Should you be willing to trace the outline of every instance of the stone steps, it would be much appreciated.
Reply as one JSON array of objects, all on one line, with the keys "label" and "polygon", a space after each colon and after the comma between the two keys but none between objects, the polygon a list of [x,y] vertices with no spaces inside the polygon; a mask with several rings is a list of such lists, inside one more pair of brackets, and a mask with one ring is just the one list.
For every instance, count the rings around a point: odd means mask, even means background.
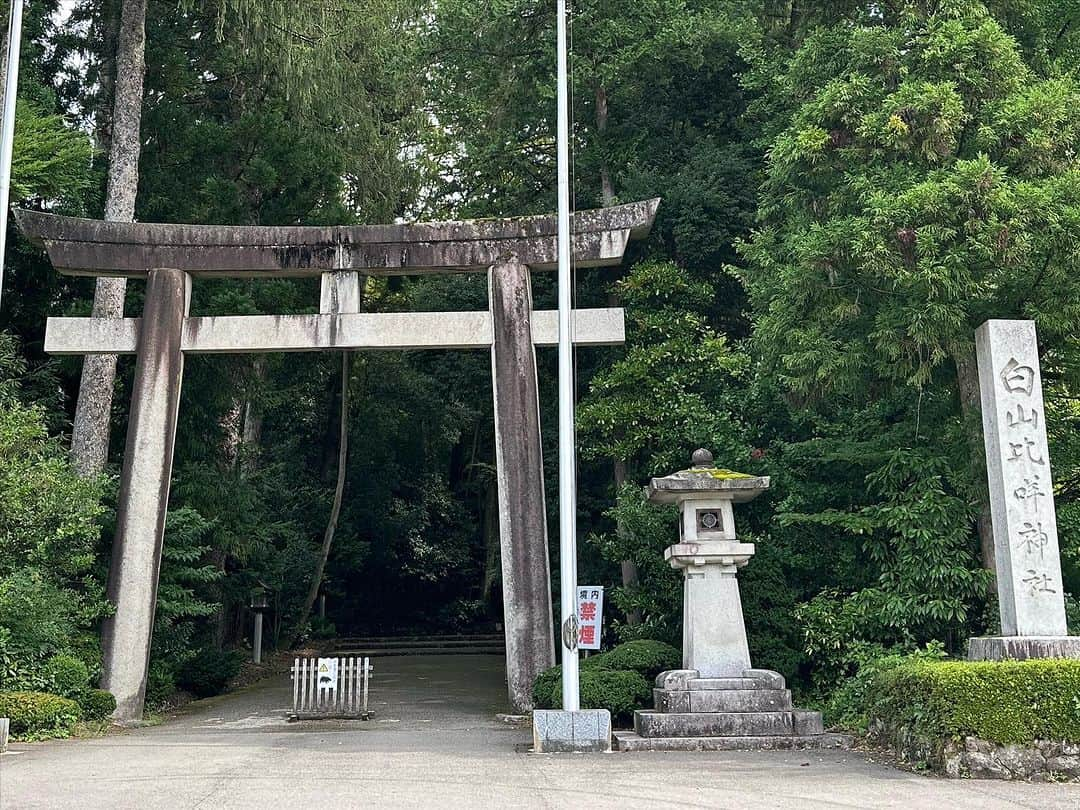
[{"label": "stone steps", "polygon": [[345,657],[382,657],[432,655],[505,655],[505,646],[481,646],[443,647],[421,647],[403,646],[399,647],[360,648],[335,649],[331,655]]},{"label": "stone steps", "polygon": [[848,735],[830,733],[804,736],[731,736],[709,737],[643,737],[632,731],[615,731],[613,735],[615,748],[620,751],[710,751],[733,750],[788,750],[850,748],[853,739]]},{"label": "stone steps", "polygon": [[799,710],[775,711],[664,712],[639,710],[634,713],[635,732],[642,737],[650,738],[669,737],[754,737],[808,736],[821,735],[824,731],[820,713]]},{"label": "stone steps", "polygon": [[401,644],[405,642],[427,643],[431,642],[448,643],[468,643],[480,641],[498,643],[502,643],[504,638],[503,634],[499,633],[489,634],[418,635],[341,637],[333,640],[333,644],[340,646],[369,646],[383,644]]},{"label": "stone steps", "polygon": [[410,656],[423,655],[505,655],[505,645],[503,636],[499,634],[472,634],[468,635],[424,636],[417,635],[397,637],[384,636],[368,637],[345,637],[328,642],[326,647],[330,655],[368,657]]}]

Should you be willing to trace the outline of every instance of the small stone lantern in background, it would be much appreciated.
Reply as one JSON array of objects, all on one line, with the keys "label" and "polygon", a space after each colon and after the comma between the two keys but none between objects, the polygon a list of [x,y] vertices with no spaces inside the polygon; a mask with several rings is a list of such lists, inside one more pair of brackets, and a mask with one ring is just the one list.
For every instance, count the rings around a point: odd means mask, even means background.
[{"label": "small stone lantern in background", "polygon": [[255,614],[255,622],[253,638],[253,662],[257,664],[261,663],[263,624],[263,612],[269,607],[264,589],[260,587],[252,590],[251,596],[250,607]]},{"label": "small stone lantern in background", "polygon": [[614,733],[620,750],[685,750],[757,748],[796,748],[836,746],[846,742],[840,735],[824,734],[820,713],[794,710],[783,676],[774,671],[752,668],[736,572],[748,563],[756,550],[753,544],[738,542],[734,522],[734,504],[753,500],[769,487],[769,479],[716,468],[711,453],[701,448],[692,455],[692,468],[651,480],[647,492],[650,502],[677,505],[680,515],[678,541],[665,550],[665,560],[684,573],[683,631],[683,668],[659,674],[654,691],[655,711],[635,711],[635,731]]}]

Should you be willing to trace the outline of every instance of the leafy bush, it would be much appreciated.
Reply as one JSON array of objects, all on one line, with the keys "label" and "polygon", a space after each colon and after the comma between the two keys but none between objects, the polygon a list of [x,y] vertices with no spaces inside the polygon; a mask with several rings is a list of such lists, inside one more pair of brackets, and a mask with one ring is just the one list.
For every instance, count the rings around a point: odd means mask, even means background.
[{"label": "leafy bush", "polygon": [[62,654],[51,657],[44,666],[44,674],[51,692],[57,695],[78,700],[79,696],[89,688],[89,672],[85,663],[71,655]]},{"label": "leafy bush", "polygon": [[335,623],[325,618],[315,616],[309,621],[311,637],[318,639],[326,639],[335,637],[337,633]]},{"label": "leafy bush", "polygon": [[838,685],[828,696],[823,707],[824,721],[829,727],[838,727],[857,732],[866,732],[871,720],[870,711],[877,696],[882,676],[899,667],[921,661],[940,661],[946,656],[943,647],[938,641],[927,645],[925,650],[910,652],[884,652],[876,645],[851,645],[850,661],[858,661],[857,671]]},{"label": "leafy bush", "polygon": [[[580,696],[582,709],[607,709],[611,712],[613,723],[626,723],[631,719],[634,710],[645,705],[651,698],[651,684],[640,673],[623,670],[609,670],[594,666],[582,666],[580,673]],[[557,666],[542,673],[534,683],[533,692],[534,701],[537,708],[546,709],[561,707],[561,667]]]},{"label": "leafy bush", "polygon": [[83,717],[87,720],[101,720],[110,716],[116,708],[116,699],[109,691],[98,689],[87,689],[79,698],[78,702],[81,708]]},{"label": "leafy bush", "polygon": [[80,707],[75,701],[55,695],[39,692],[1,692],[0,697],[0,715],[10,718],[10,730],[15,735],[36,737],[65,736],[70,733],[71,727],[80,719],[81,713]]},{"label": "leafy bush", "polygon": [[681,668],[682,658],[680,651],[671,645],[661,641],[643,639],[626,642],[596,656],[585,659],[588,666],[609,670],[628,670],[636,672],[651,681],[662,671]]},{"label": "leafy bush", "polygon": [[1080,742],[1080,660],[1031,660],[992,662],[941,661],[912,661],[889,669],[874,680],[875,690],[867,696],[870,713],[888,729],[905,728],[921,739],[932,742],[974,736],[1000,744],[1027,743],[1037,740]]},{"label": "leafy bush", "polygon": [[205,649],[198,653],[181,668],[177,680],[179,686],[199,697],[209,697],[222,693],[230,680],[238,674],[244,657],[236,651]]},{"label": "leafy bush", "polygon": [[[601,654],[582,659],[580,673],[580,690],[582,706],[586,708],[607,708],[612,714],[613,722],[630,720],[634,710],[651,706],[652,685],[656,675],[663,671],[681,667],[681,653],[670,645],[660,641],[642,639],[623,643]],[[533,684],[533,698],[536,708],[556,708],[561,706],[561,666],[555,666],[540,674]]]},{"label": "leafy bush", "polygon": [[176,692],[177,686],[175,673],[173,668],[165,662],[152,660],[148,670],[146,690],[146,701],[151,705],[160,705]]}]

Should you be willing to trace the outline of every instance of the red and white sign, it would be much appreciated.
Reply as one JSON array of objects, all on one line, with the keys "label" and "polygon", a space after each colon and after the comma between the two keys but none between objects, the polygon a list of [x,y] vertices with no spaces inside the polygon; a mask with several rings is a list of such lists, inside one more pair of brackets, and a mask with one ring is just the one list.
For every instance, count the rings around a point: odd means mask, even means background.
[{"label": "red and white sign", "polygon": [[579,649],[592,650],[599,650],[601,645],[604,586],[579,586],[577,590],[577,596],[579,632]]}]

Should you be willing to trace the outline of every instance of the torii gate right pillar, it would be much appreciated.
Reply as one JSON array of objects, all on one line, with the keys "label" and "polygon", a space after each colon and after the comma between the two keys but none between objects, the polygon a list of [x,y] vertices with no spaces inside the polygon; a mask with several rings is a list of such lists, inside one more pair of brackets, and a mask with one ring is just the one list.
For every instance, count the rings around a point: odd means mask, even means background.
[{"label": "torii gate right pillar", "polygon": [[532,708],[532,684],[539,673],[554,665],[553,624],[536,361],[532,329],[533,312],[529,268],[521,263],[496,264],[489,270],[489,308],[492,319],[492,370],[500,545],[508,691],[513,710],[523,712]]}]

